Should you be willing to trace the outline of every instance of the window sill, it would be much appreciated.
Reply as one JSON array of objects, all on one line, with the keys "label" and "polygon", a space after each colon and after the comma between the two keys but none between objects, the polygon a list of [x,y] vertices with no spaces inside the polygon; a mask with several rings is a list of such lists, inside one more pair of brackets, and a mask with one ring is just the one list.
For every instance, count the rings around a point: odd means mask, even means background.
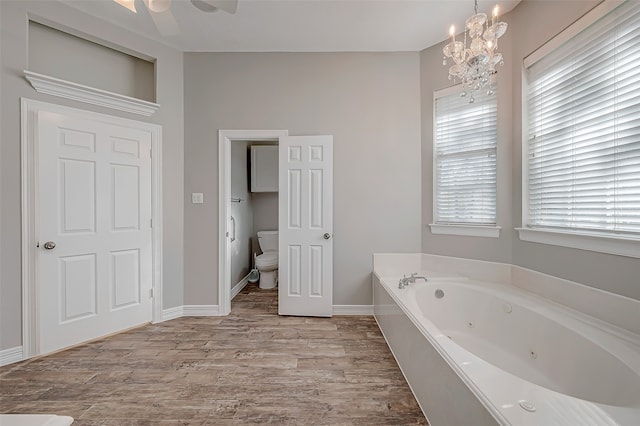
[{"label": "window sill", "polygon": [[479,237],[498,238],[500,233],[501,227],[497,226],[466,225],[455,225],[433,224],[429,224],[430,229],[432,234],[467,236]]},{"label": "window sill", "polygon": [[571,248],[631,257],[640,258],[640,239],[636,238],[612,234],[598,234],[583,232],[563,232],[558,230],[546,229],[516,228],[519,234],[519,240]]}]

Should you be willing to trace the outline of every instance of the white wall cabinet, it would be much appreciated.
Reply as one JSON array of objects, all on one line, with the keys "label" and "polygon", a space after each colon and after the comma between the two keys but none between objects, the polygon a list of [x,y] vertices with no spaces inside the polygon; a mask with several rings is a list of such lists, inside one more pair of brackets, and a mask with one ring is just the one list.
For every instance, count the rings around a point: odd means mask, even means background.
[{"label": "white wall cabinet", "polygon": [[265,146],[251,146],[251,192],[278,192],[278,145],[267,145]]}]

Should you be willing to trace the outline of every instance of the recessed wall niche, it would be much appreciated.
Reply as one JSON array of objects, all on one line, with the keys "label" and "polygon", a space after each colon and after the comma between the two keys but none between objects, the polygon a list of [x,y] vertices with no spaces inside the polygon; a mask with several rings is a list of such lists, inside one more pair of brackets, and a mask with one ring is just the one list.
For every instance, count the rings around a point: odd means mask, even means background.
[{"label": "recessed wall niche", "polygon": [[33,72],[151,102],[156,102],[155,77],[155,66],[154,62],[137,57],[33,21],[29,21],[28,54],[28,69]]}]

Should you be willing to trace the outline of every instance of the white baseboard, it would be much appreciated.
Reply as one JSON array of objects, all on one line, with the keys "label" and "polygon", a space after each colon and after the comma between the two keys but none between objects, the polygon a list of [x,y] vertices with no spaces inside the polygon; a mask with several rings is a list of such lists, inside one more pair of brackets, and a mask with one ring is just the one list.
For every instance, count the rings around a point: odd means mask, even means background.
[{"label": "white baseboard", "polygon": [[249,281],[248,280],[249,274],[247,274],[244,278],[235,285],[231,290],[231,300],[233,300],[238,293],[247,285]]},{"label": "white baseboard", "polygon": [[373,305],[333,305],[333,315],[365,315],[372,316],[374,312],[373,309]]},{"label": "white baseboard", "polygon": [[24,359],[23,353],[23,349],[22,345],[17,347],[11,348],[0,351],[0,366],[6,365],[20,361]]},{"label": "white baseboard", "polygon": [[165,321],[173,319],[182,317],[184,315],[184,311],[183,306],[176,306],[178,307],[167,308],[169,309],[164,309],[162,313],[162,321]]},{"label": "white baseboard", "polygon": [[219,305],[183,305],[174,307],[163,310],[162,315],[162,321],[164,321],[183,317],[192,316],[219,316]]},{"label": "white baseboard", "polygon": [[219,305],[185,305],[181,308],[183,308],[183,316],[219,316]]}]

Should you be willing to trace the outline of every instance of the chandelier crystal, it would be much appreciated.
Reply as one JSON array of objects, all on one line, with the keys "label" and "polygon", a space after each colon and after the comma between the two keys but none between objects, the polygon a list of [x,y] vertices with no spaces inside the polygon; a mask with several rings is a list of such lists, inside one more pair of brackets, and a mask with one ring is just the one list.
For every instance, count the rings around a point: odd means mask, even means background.
[{"label": "chandelier crystal", "polygon": [[[447,67],[450,57],[453,63],[449,69],[449,80],[462,83],[463,91],[460,96],[470,95],[469,102],[474,103],[474,92],[485,90],[488,95],[494,94],[494,76],[497,72],[496,65],[502,66],[504,63],[502,54],[497,52],[498,40],[507,31],[507,23],[498,21],[499,10],[497,5],[494,7],[490,24],[486,13],[478,13],[478,2],[475,0],[474,14],[466,20],[465,25],[464,42],[456,41],[455,27],[451,25],[450,32],[451,41],[443,49],[443,65]],[[467,48],[467,32],[471,42]]]}]

